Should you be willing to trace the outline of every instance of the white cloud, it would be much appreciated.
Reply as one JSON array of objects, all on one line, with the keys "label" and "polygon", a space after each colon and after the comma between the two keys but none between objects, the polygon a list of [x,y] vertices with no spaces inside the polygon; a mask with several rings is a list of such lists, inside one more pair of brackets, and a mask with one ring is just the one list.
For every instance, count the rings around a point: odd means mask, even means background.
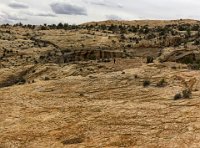
[{"label": "white cloud", "polygon": [[122,18],[116,15],[106,15],[106,19],[111,20],[122,20]]},{"label": "white cloud", "polygon": [[71,24],[75,23],[77,24],[90,21],[100,21],[108,19],[121,19],[125,20],[144,19],[178,19],[183,18],[200,19],[200,1],[198,0],[142,0],[79,0],[24,0],[1,0],[0,6],[0,10],[2,14],[0,14],[0,21],[1,23],[10,21],[14,23],[20,20],[24,23],[30,23],[37,24],[66,22]]},{"label": "white cloud", "polygon": [[18,9],[13,9],[8,6],[4,4],[0,4],[0,21],[1,25],[3,23],[12,23],[10,24],[17,22],[26,21],[28,20],[26,16],[22,14],[23,15],[19,15],[18,13]]},{"label": "white cloud", "polygon": [[87,3],[89,3],[95,5],[109,7],[114,7],[123,8],[123,7],[122,3],[117,3],[116,1],[110,0],[94,0],[96,1],[92,0],[83,0]]},{"label": "white cloud", "polygon": [[87,15],[87,12],[85,8],[84,7],[76,6],[78,5],[73,5],[68,3],[62,2],[56,2],[58,3],[54,3],[50,4],[51,7],[53,11],[57,14],[61,14],[74,15]]},{"label": "white cloud", "polygon": [[33,9],[31,10],[21,11],[18,13],[23,14],[30,16],[40,16],[43,17],[41,16],[46,17],[56,17],[56,16],[53,12],[45,11],[41,11]]},{"label": "white cloud", "polygon": [[50,12],[38,12],[40,13],[36,13],[35,16],[39,16],[50,17],[56,17],[56,15]]},{"label": "white cloud", "polygon": [[13,23],[17,21],[18,22],[27,20],[27,18],[18,16],[18,15],[5,12],[0,11],[0,22],[3,23]]},{"label": "white cloud", "polygon": [[15,9],[25,9],[29,8],[29,5],[25,3],[13,0],[13,2],[12,0],[9,4],[9,6]]}]

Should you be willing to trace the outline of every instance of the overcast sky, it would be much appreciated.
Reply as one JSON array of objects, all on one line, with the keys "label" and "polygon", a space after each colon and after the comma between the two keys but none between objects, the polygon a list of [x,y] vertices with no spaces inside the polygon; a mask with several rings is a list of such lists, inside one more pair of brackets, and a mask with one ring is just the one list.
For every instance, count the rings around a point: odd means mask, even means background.
[{"label": "overcast sky", "polygon": [[124,19],[122,20],[149,19],[179,19],[181,18],[200,19],[200,0],[0,0],[0,23],[14,23],[21,22],[25,24],[29,23],[32,24],[43,24],[45,23],[50,24],[54,23],[56,24],[60,22],[74,24],[79,24],[84,22],[93,21],[99,21],[111,19],[117,20]]}]

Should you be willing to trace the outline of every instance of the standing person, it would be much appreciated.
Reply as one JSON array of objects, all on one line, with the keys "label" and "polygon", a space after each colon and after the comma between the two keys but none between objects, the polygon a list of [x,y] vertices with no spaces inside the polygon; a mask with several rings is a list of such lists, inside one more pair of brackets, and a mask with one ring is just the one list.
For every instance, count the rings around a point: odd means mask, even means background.
[{"label": "standing person", "polygon": [[114,57],[114,65],[116,63],[116,59]]}]

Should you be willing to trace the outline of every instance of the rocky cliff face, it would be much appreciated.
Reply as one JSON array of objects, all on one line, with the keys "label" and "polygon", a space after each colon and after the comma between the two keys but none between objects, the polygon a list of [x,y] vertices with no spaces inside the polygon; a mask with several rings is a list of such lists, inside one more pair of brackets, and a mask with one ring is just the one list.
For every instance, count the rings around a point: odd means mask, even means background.
[{"label": "rocky cliff face", "polygon": [[69,53],[64,53],[63,58],[62,56],[64,63],[66,63],[72,61],[79,61],[83,60],[81,61],[88,60],[103,60],[108,59],[121,58],[125,57],[125,53],[118,51],[112,51],[96,50],[83,50],[81,51],[76,51]]},{"label": "rocky cliff face", "polygon": [[180,48],[167,48],[163,49],[161,54],[159,58],[158,57],[159,61],[164,62],[179,62],[187,64],[198,62],[200,61],[200,50],[196,49],[191,47],[190,49],[186,48],[188,49]]}]

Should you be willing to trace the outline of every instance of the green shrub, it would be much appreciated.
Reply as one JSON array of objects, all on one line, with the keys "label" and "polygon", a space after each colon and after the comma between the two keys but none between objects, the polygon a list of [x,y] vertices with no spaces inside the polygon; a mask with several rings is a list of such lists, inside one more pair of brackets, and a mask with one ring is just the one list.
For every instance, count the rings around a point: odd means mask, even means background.
[{"label": "green shrub", "polygon": [[94,54],[90,54],[92,55],[89,55],[89,60],[96,60],[96,56]]},{"label": "green shrub", "polygon": [[174,96],[174,100],[178,100],[182,98],[182,95],[179,93]]},{"label": "green shrub", "polygon": [[135,73],[134,78],[137,79],[138,77],[137,73],[136,75]]},{"label": "green shrub", "polygon": [[191,98],[192,93],[191,92],[189,89],[186,89],[182,91],[183,97],[184,98],[186,99]]},{"label": "green shrub", "polygon": [[78,138],[67,139],[63,141],[62,142],[63,145],[69,145],[74,144],[78,144],[83,142],[83,139],[78,137]]},{"label": "green shrub", "polygon": [[193,57],[189,56],[184,58],[181,60],[182,63],[187,64],[193,64],[195,62]]},{"label": "green shrub", "polygon": [[200,64],[190,64],[189,67],[193,70],[200,70]]},{"label": "green shrub", "polygon": [[187,99],[191,98],[192,93],[191,90],[187,89],[186,89],[181,92],[183,93],[179,93],[174,96],[174,100],[178,100],[184,98],[182,99]]},{"label": "green shrub", "polygon": [[153,57],[149,56],[147,58],[147,65],[149,63],[153,63],[154,59]]},{"label": "green shrub", "polygon": [[162,79],[157,83],[157,87],[162,87],[166,86],[166,82],[164,78]]},{"label": "green shrub", "polygon": [[150,81],[148,80],[144,80],[143,85],[145,87],[149,86],[150,85]]}]

